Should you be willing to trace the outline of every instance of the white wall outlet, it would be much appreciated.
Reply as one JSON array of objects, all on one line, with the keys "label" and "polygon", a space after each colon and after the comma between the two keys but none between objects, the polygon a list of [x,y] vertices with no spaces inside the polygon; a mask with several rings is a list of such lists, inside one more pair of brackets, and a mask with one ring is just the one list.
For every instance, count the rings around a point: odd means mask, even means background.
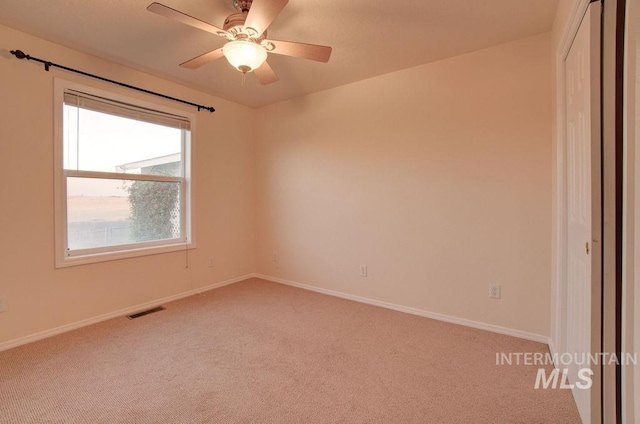
[{"label": "white wall outlet", "polygon": [[208,266],[211,267],[215,267],[215,261],[214,257],[209,257],[208,260]]},{"label": "white wall outlet", "polygon": [[5,298],[4,297],[0,297],[0,313],[3,312],[5,312],[6,308],[5,302]]},{"label": "white wall outlet", "polygon": [[368,268],[367,265],[360,265],[360,277],[367,277],[368,272]]},{"label": "white wall outlet", "polygon": [[501,297],[501,286],[496,284],[491,284],[490,287],[489,297],[495,299],[500,299]]},{"label": "white wall outlet", "polygon": [[272,261],[274,262],[278,262],[279,260],[279,255],[277,251],[274,251],[272,257]]}]

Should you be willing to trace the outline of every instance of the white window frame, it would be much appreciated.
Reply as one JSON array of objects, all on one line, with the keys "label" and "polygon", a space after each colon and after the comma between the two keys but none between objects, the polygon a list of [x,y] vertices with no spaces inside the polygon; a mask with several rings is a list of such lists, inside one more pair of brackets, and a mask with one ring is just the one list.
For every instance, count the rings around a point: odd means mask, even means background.
[{"label": "white window frame", "polygon": [[[54,82],[54,197],[55,231],[55,267],[59,268],[108,261],[194,249],[196,246],[194,236],[194,176],[193,160],[195,124],[196,120],[194,114],[120,94],[61,79],[55,77]],[[69,89],[119,102],[183,117],[190,121],[190,138],[183,137],[182,157],[185,177],[154,176],[150,178],[136,174],[69,170],[65,170],[63,161],[64,141],[63,135],[64,103],[64,95]],[[160,181],[180,182],[181,198],[181,235],[180,239],[162,240],[133,244],[110,246],[90,249],[76,250],[71,255],[67,249],[67,177]]]}]

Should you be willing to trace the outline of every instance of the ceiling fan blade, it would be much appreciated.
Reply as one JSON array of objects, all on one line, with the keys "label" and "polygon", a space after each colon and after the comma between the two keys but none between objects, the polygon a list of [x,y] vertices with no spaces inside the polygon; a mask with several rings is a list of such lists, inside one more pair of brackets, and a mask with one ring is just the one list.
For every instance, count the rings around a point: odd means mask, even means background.
[{"label": "ceiling fan blade", "polygon": [[270,40],[265,41],[271,43],[276,47],[269,52],[272,53],[289,56],[300,57],[306,59],[325,63],[328,62],[332,52],[332,48],[327,46],[316,45],[301,43],[284,41]]},{"label": "ceiling fan blade", "polygon": [[196,57],[190,60],[180,64],[179,66],[190,69],[195,69],[200,67],[208,63],[223,57],[223,53],[222,48],[219,48]]},{"label": "ceiling fan blade", "polygon": [[289,0],[254,0],[249,10],[245,23],[245,27],[252,28],[257,31],[257,36],[260,36],[269,26],[287,4]]},{"label": "ceiling fan blade", "polygon": [[156,2],[154,2],[147,7],[147,10],[151,12],[159,15],[182,23],[214,34],[223,37],[227,36],[227,32],[215,26],[169,7]]},{"label": "ceiling fan blade", "polygon": [[261,66],[253,71],[256,75],[257,78],[262,85],[270,84],[278,81],[279,79],[266,60]]}]

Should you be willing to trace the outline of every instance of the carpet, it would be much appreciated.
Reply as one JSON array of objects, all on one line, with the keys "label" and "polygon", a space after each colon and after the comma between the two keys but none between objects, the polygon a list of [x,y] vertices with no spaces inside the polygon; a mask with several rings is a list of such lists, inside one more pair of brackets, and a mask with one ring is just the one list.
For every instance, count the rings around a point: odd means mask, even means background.
[{"label": "carpet", "polygon": [[163,305],[168,309],[132,320],[120,317],[19,347],[0,352],[0,423],[13,423],[580,423],[579,415],[569,389],[533,389],[538,366],[516,365],[496,365],[496,353],[548,352],[546,345],[367,305],[256,279],[252,279]]}]

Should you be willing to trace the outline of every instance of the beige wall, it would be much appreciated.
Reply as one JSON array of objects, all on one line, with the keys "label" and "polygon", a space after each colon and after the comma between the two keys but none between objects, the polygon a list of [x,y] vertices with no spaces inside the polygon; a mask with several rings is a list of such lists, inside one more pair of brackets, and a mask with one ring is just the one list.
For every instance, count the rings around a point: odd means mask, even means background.
[{"label": "beige wall", "polygon": [[[551,33],[363,81],[257,110],[253,110],[0,26],[0,133],[1,181],[0,295],[6,298],[7,311],[0,315],[0,343],[255,272],[346,293],[545,336],[549,335],[551,166]],[[185,268],[186,254],[174,253],[60,269],[53,267],[53,76],[146,99],[143,95],[57,70],[44,72],[41,65],[15,60],[6,52],[17,47],[32,55],[218,108],[216,113],[198,112],[195,139],[197,249],[189,253],[190,269]],[[489,283],[502,284],[502,300],[488,299]],[[359,264],[369,265],[369,277],[359,278]],[[216,268],[207,267],[208,256],[215,256]],[[280,254],[277,265],[271,261],[274,250]]]},{"label": "beige wall", "polygon": [[[254,202],[253,124],[255,111],[121,66],[119,66],[4,27],[0,26],[0,187],[0,296],[5,296],[7,312],[0,313],[0,343],[158,299],[253,272]],[[190,269],[185,269],[186,253],[180,252],[54,270],[53,183],[53,77],[59,77],[180,108],[179,104],[147,96],[58,70],[45,73],[41,65],[13,59],[7,51],[18,48],[32,55],[188,100],[216,107],[216,113],[202,112],[197,114],[195,140],[197,248],[189,253]],[[209,256],[215,256],[216,266],[210,269],[206,263]],[[185,105],[185,110],[196,111]]]},{"label": "beige wall", "polygon": [[[551,35],[546,34],[379,77],[259,109],[257,114],[258,130],[256,184],[257,271],[266,275],[359,296],[546,336],[550,333],[551,158],[552,106]],[[488,299],[489,283],[502,284],[502,300]],[[369,265],[369,277],[359,278],[359,264]],[[272,261],[273,251],[280,253],[277,264]]]}]

